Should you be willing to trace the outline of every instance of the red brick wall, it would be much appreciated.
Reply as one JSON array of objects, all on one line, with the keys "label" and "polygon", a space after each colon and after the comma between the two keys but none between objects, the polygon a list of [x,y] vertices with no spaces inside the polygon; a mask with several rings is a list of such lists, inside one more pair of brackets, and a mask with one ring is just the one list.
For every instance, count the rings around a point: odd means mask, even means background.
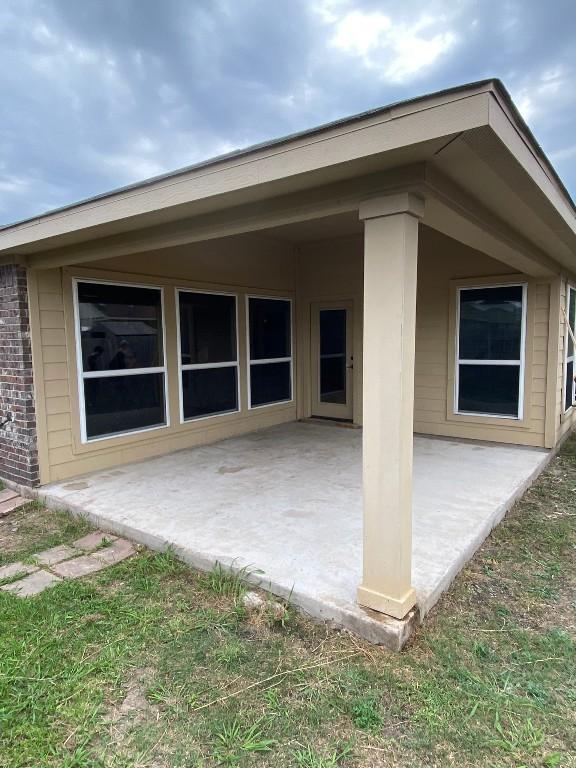
[{"label": "red brick wall", "polygon": [[36,421],[28,306],[26,269],[19,265],[0,266],[0,477],[27,486],[38,485],[39,473],[36,443]]}]

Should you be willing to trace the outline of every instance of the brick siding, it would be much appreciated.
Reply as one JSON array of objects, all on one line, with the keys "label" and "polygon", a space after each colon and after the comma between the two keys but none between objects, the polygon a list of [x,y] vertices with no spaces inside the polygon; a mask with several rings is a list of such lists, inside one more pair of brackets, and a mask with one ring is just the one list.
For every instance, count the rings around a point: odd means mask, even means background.
[{"label": "brick siding", "polygon": [[[0,426],[0,477],[27,486],[37,485],[39,481],[39,472],[36,442],[36,429],[35,406],[30,335],[26,269],[19,265],[0,266]],[[9,418],[8,423],[2,423]]]}]

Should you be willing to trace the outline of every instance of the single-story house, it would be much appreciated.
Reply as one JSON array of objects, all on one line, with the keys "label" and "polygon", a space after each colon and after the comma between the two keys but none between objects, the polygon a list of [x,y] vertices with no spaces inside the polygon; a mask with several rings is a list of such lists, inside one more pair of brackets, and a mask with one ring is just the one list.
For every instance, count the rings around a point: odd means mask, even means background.
[{"label": "single-story house", "polygon": [[[362,437],[363,574],[357,585],[357,602],[368,610],[401,620],[412,613],[418,599],[412,580],[412,491],[414,434],[437,438],[438,451],[454,442],[497,450],[501,445],[554,450],[575,421],[574,346],[568,322],[574,330],[576,307],[576,210],[569,194],[499,80],[486,80],[405,101],[232,153],[0,228],[0,477],[16,485],[37,488],[293,422],[336,422],[342,428],[322,432],[328,445],[337,433]],[[237,495],[247,492],[231,470],[227,478]]]}]

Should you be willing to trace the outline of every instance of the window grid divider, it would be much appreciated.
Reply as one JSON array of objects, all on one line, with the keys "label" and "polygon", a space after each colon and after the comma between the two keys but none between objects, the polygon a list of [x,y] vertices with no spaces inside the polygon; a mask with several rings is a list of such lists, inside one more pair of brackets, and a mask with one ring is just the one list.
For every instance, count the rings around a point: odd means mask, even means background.
[{"label": "window grid divider", "polygon": [[254,359],[250,359],[248,363],[251,365],[270,364],[286,362],[291,362],[292,358],[290,355],[286,357],[270,358]]}]

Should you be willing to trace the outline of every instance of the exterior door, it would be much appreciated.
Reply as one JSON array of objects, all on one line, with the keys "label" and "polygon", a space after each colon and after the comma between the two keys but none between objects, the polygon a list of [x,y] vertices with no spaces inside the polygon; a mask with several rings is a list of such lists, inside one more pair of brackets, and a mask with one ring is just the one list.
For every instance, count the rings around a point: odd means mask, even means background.
[{"label": "exterior door", "polygon": [[312,416],[348,420],[353,419],[353,341],[352,302],[340,302],[312,304],[311,348],[312,356],[311,364],[312,378]]}]

